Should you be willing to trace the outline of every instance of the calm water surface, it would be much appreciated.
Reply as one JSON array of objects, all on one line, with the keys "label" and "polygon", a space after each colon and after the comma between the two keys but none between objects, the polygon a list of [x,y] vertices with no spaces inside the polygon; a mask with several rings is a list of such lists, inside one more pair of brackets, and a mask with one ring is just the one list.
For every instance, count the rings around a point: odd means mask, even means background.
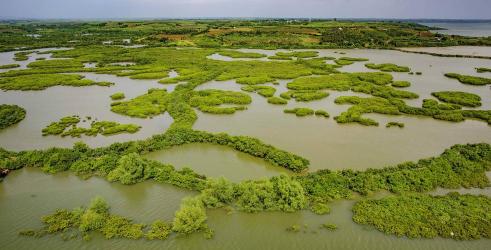
[{"label": "calm water surface", "polygon": [[442,34],[455,35],[467,36],[480,37],[486,37],[491,36],[491,21],[489,22],[443,22],[421,23],[422,24],[431,27],[437,27],[446,29],[444,30],[434,30],[433,32]]}]

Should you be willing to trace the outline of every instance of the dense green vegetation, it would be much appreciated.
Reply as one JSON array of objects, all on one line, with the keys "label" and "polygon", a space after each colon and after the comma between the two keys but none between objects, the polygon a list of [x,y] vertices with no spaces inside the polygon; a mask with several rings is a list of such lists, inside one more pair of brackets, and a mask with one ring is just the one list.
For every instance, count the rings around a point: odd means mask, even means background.
[{"label": "dense green vegetation", "polygon": [[413,99],[418,98],[418,95],[414,93],[394,88],[387,85],[392,82],[393,78],[389,73],[368,72],[370,73],[339,73],[316,77],[304,77],[298,78],[287,84],[287,88],[294,90],[316,90],[329,89],[339,91],[346,91],[350,90],[354,92],[359,92],[385,98],[402,98]]},{"label": "dense green vegetation", "polygon": [[77,124],[80,123],[80,118],[77,116],[68,116],[62,118],[57,122],[52,123],[42,130],[43,136],[50,135],[60,135],[63,137],[68,136],[75,137],[79,137],[82,135],[91,136],[95,136],[101,134],[106,136],[111,135],[122,133],[135,133],[139,131],[141,127],[137,125],[133,124],[121,124],[116,122],[108,121],[91,121],[90,128],[78,127]]},{"label": "dense green vegetation", "polygon": [[150,240],[165,240],[173,231],[179,233],[189,233],[193,231],[197,231],[195,227],[199,224],[199,228],[205,226],[206,216],[204,212],[204,207],[201,205],[202,214],[196,214],[193,205],[188,200],[185,204],[177,213],[172,226],[166,222],[161,220],[157,220],[152,223],[149,230],[146,230],[147,226],[143,224],[136,224],[130,219],[117,215],[111,214],[108,204],[100,197],[95,197],[87,208],[82,207],[71,210],[61,209],[50,215],[42,217],[44,228],[37,230],[22,230],[19,235],[41,237],[50,234],[61,234],[64,239],[72,239],[81,237],[85,240],[90,240],[93,233],[101,233],[106,239],[123,238],[136,240],[144,237]]},{"label": "dense green vegetation", "polygon": [[[12,21],[0,23],[1,30],[0,37],[0,51],[9,51],[24,47],[28,49],[51,47],[65,47],[95,45],[99,45],[106,41],[113,42],[108,46],[138,44],[150,46],[181,46],[245,48],[384,48],[426,46],[485,45],[491,44],[489,38],[479,38],[437,34],[430,32],[430,28],[419,24],[402,22],[374,22],[319,20],[301,20],[269,19],[267,20],[164,20],[114,21],[68,22]],[[41,35],[35,39],[26,35],[34,33]]]},{"label": "dense green vegetation", "polygon": [[274,97],[270,97],[267,99],[268,103],[272,104],[281,105],[285,105],[289,102],[288,101],[284,99],[279,97],[273,96]]},{"label": "dense green vegetation", "polygon": [[362,58],[358,58],[346,57],[342,57],[335,60],[334,61],[336,64],[345,66],[346,65],[350,65],[356,62],[368,61],[370,59]]},{"label": "dense green vegetation", "polygon": [[365,64],[365,65],[367,68],[374,69],[386,72],[410,72],[410,68],[406,66],[399,66],[395,64],[390,63],[376,64],[370,63]]},{"label": "dense green vegetation", "polygon": [[446,238],[451,238],[459,240],[466,240],[484,238],[491,238],[490,230],[491,228],[491,200],[488,196],[461,195],[457,193],[450,193],[443,196],[434,196],[423,194],[413,194],[387,197],[377,200],[364,200],[357,203],[353,208],[353,219],[356,223],[372,225],[376,227],[379,231],[400,236],[406,236],[412,238],[434,238],[438,236]]},{"label": "dense green vegetation", "polygon": [[125,94],[121,92],[118,92],[113,94],[109,97],[113,100],[120,100],[125,98]]},{"label": "dense green vegetation", "polygon": [[491,68],[478,67],[477,69],[476,67],[476,71],[479,73],[491,72]]},{"label": "dense green vegetation", "polygon": [[458,91],[442,91],[440,92],[435,92],[431,93],[432,95],[441,101],[452,104],[455,104],[468,107],[477,107],[481,106],[481,97],[475,94]]},{"label": "dense green vegetation", "polygon": [[284,99],[289,100],[292,98],[300,102],[305,102],[322,99],[329,96],[329,93],[320,91],[312,90],[292,90],[280,94],[280,97]]},{"label": "dense green vegetation", "polygon": [[308,108],[304,108],[300,107],[302,108],[286,109],[285,108],[284,113],[290,113],[294,114],[299,117],[307,116],[312,115],[315,113],[313,109]]},{"label": "dense green vegetation", "polygon": [[123,114],[129,116],[143,118],[152,117],[160,114],[166,111],[167,93],[166,89],[150,89],[147,94],[142,95],[130,100],[122,102],[113,102],[111,105],[111,111],[119,114]]},{"label": "dense green vegetation", "polygon": [[454,78],[458,80],[460,82],[464,84],[477,85],[484,85],[491,84],[491,79],[487,78],[473,76],[463,75],[455,73],[446,73],[445,76],[450,78]]},{"label": "dense green vegetation", "polygon": [[354,122],[369,126],[378,126],[378,123],[372,119],[362,117],[363,114],[368,113],[376,113],[390,115],[399,115],[403,114],[410,115],[428,116],[436,119],[454,122],[459,122],[468,119],[477,119],[491,124],[491,110],[461,110],[461,105],[451,104],[439,104],[438,101],[425,99],[422,108],[414,107],[406,105],[402,100],[394,98],[389,98],[387,99],[378,97],[364,98],[353,96],[341,96],[335,99],[335,103],[340,104],[349,104],[354,105],[346,111],[333,118],[339,123],[349,123]]},{"label": "dense green vegetation", "polygon": [[113,84],[108,82],[97,82],[87,79],[80,75],[70,74],[34,74],[32,75],[24,75],[8,77],[4,77],[0,78],[0,89],[7,90],[42,90],[52,86],[60,85],[65,86],[88,86],[92,85],[105,86],[109,86]]},{"label": "dense green vegetation", "polygon": [[404,123],[396,122],[388,122],[386,125],[387,128],[394,127],[404,128],[405,124],[404,126]]},{"label": "dense green vegetation", "polygon": [[[129,185],[149,180],[200,192],[196,196],[184,199],[172,223],[156,220],[149,228],[122,217],[110,214],[107,204],[98,198],[87,209],[61,210],[43,220],[46,227],[38,231],[24,231],[24,235],[40,236],[48,233],[71,232],[89,239],[89,232],[99,232],[107,238],[131,238],[166,239],[171,233],[186,234],[203,231],[206,238],[213,238],[213,231],[206,224],[206,209],[223,207],[248,212],[273,211],[292,212],[308,208],[317,214],[330,213],[329,201],[351,197],[356,193],[363,195],[382,190],[401,194],[410,204],[414,202],[406,192],[427,192],[437,188],[486,187],[490,184],[484,172],[491,170],[491,147],[487,144],[457,145],[447,150],[440,156],[376,170],[356,171],[350,170],[336,171],[324,170],[292,176],[283,175],[261,180],[248,180],[236,184],[222,178],[210,179],[187,168],[176,170],[173,166],[144,158],[147,153],[189,143],[207,143],[226,146],[262,159],[274,165],[301,173],[307,169],[310,161],[292,153],[278,149],[255,138],[193,130],[199,111],[215,114],[231,114],[251,103],[251,97],[247,93],[212,89],[194,90],[197,86],[212,81],[235,80],[246,91],[260,94],[273,104],[287,104],[287,100],[306,101],[318,100],[328,96],[327,90],[350,91],[371,95],[367,98],[347,96],[336,98],[335,103],[352,105],[334,119],[339,123],[355,122],[366,125],[379,125],[376,121],[362,117],[367,113],[421,115],[454,122],[469,119],[477,119],[491,124],[491,110],[462,110],[462,106],[476,105],[476,97],[451,93],[434,95],[445,104],[426,98],[421,108],[406,105],[403,99],[416,99],[418,94],[394,88],[407,87],[411,84],[404,81],[394,81],[390,74],[381,72],[359,73],[339,73],[338,67],[369,59],[340,57],[332,65],[325,62],[334,58],[319,57],[316,51],[279,52],[268,58],[278,60],[212,60],[207,57],[216,53],[234,58],[263,58],[267,55],[223,49],[244,47],[259,48],[350,48],[354,47],[387,48],[405,46],[490,45],[490,38],[470,38],[432,34],[424,26],[405,23],[381,22],[292,21],[286,24],[284,20],[232,20],[228,21],[206,20],[188,21],[156,21],[69,23],[54,24],[33,22],[0,24],[0,51],[11,50],[22,45],[31,48],[62,46],[73,40],[70,50],[48,52],[60,60],[40,60],[28,64],[28,68],[0,73],[0,90],[39,90],[58,85],[77,86],[99,85],[107,87],[110,83],[91,81],[72,73],[87,72],[109,74],[136,79],[157,79],[164,84],[177,84],[172,92],[161,89],[151,89],[147,93],[129,100],[112,102],[110,110],[122,115],[143,118],[151,117],[168,112],[174,122],[166,132],[144,140],[113,144],[107,147],[93,148],[78,142],[74,147],[12,152],[0,148],[0,167],[12,170],[28,166],[40,168],[47,173],[71,171],[85,178],[97,175],[111,181]],[[138,128],[105,121],[93,121],[90,128],[77,127],[80,117],[66,117],[47,127],[42,133],[74,136],[117,133]],[[328,111],[305,108],[284,109],[298,116],[314,115],[328,118]],[[275,98],[275,87],[260,84],[270,83],[278,84],[280,79],[294,79],[286,85],[290,90]],[[409,72],[408,68],[390,64],[368,64],[366,66],[384,71]],[[469,227],[471,238],[483,237],[490,224],[481,227],[472,220]],[[119,46],[99,46],[103,41],[112,40],[114,45],[124,44],[123,39],[148,46],[144,48],[127,48]],[[459,75],[451,76],[472,84],[489,84],[485,79]],[[23,33],[35,29],[43,34],[35,43],[23,38]],[[455,211],[452,203],[435,204],[444,211]],[[27,60],[30,52],[16,52],[16,60]],[[124,93],[117,93],[110,98],[117,101],[124,98]],[[374,207],[369,212],[379,215],[384,208]],[[390,122],[386,126],[404,127],[402,123]],[[456,227],[464,224],[461,217],[456,216]],[[325,223],[324,228],[334,230],[336,225]],[[392,210],[387,213],[397,218],[399,212]],[[440,230],[447,224],[431,224]],[[95,68],[85,68],[84,63],[93,63]],[[169,71],[177,72],[178,77],[169,77]],[[422,229],[418,223],[415,230]],[[182,48],[188,46],[203,48]]]},{"label": "dense green vegetation", "polygon": [[330,116],[328,112],[324,110],[316,110],[315,113],[316,116],[322,116],[326,118],[329,118]]},{"label": "dense green vegetation", "polygon": [[241,90],[249,92],[256,92],[260,95],[264,97],[271,97],[275,94],[276,90],[274,87],[268,86],[264,86],[251,85],[247,86],[241,87]]},{"label": "dense green vegetation", "polygon": [[392,82],[391,86],[401,88],[408,87],[412,84],[410,82],[406,81],[396,81]]},{"label": "dense green vegetation", "polygon": [[265,56],[267,55],[258,53],[250,52],[244,52],[233,50],[223,50],[219,52],[220,55],[229,57],[234,58],[258,58],[267,57]]},{"label": "dense green vegetation", "polygon": [[487,144],[470,144],[466,145],[455,145],[437,157],[419,160],[418,162],[406,162],[396,166],[379,169],[369,169],[362,171],[345,170],[341,171],[322,170],[297,177],[311,201],[329,201],[335,199],[343,199],[352,197],[354,192],[366,194],[381,190],[385,190],[396,193],[413,192],[427,192],[438,188],[481,187],[481,188],[489,186],[489,181],[485,173],[491,169],[491,146]]},{"label": "dense green vegetation", "polygon": [[20,67],[20,65],[18,64],[6,64],[4,65],[0,65],[0,69],[8,69]]},{"label": "dense green vegetation", "polygon": [[[203,112],[217,114],[232,114],[239,110],[243,110],[247,107],[242,105],[251,104],[252,100],[249,95],[239,92],[210,89],[207,90],[195,91],[191,92],[191,96],[189,100],[189,104],[193,107],[197,108]],[[270,87],[265,89],[260,87],[266,87],[264,86],[245,86],[255,90],[248,89],[248,91],[257,91],[264,96],[269,95],[268,91],[274,90],[275,89]],[[232,106],[220,107],[221,104],[238,105],[236,106]]]},{"label": "dense green vegetation", "polygon": [[15,105],[0,104],[0,130],[4,129],[21,121],[25,118],[26,113],[25,109],[19,106]]}]

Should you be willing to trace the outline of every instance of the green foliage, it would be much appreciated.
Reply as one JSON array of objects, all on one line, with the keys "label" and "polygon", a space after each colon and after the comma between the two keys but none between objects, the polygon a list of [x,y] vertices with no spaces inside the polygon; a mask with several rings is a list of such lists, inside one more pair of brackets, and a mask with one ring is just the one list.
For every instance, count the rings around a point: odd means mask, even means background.
[{"label": "green foliage", "polygon": [[106,178],[110,181],[118,181],[124,184],[132,184],[148,179],[153,174],[150,165],[149,161],[143,158],[135,153],[131,153],[121,157],[118,161],[115,169],[110,172]]},{"label": "green foliage", "polygon": [[[30,49],[54,47],[80,47],[90,45],[99,45],[105,41],[113,41],[113,45],[125,45],[125,39],[129,39],[135,44],[151,47],[162,46],[187,46],[211,48],[260,48],[264,49],[285,48],[291,49],[304,48],[370,48],[423,47],[467,45],[489,45],[489,38],[484,37],[480,38],[437,34],[430,32],[430,28],[419,24],[405,22],[353,21],[311,20],[275,20],[188,20],[184,21],[180,20],[118,21],[63,22],[55,21],[34,21],[30,22],[14,21],[6,23],[2,26],[4,33],[1,37],[1,51],[10,51],[20,48]],[[18,52],[16,58],[27,60],[27,55],[33,51]],[[42,35],[34,39],[29,36],[33,32]]]},{"label": "green foliage", "polygon": [[122,102],[113,102],[111,105],[111,111],[116,113],[130,116],[134,117],[143,118],[152,117],[160,114],[166,111],[167,107],[167,102],[168,98],[166,89],[150,89],[147,94],[142,95],[130,100]]},{"label": "green foliage", "polygon": [[[91,202],[88,208],[76,208],[71,211],[67,210],[57,210],[54,214],[42,217],[44,228],[37,230],[25,230],[18,233],[25,236],[41,237],[47,234],[61,234],[76,231],[75,238],[78,235],[84,235],[84,239],[90,239],[89,233],[94,232],[99,232],[107,239],[117,238],[136,239],[141,238],[144,234],[143,230],[144,224],[135,224],[129,219],[116,215],[110,214],[108,205],[102,198],[96,197]],[[154,235],[158,239],[163,233],[155,230],[160,228],[153,227],[147,234]],[[160,225],[159,220],[153,224]]]},{"label": "green foliage", "polygon": [[113,94],[109,97],[113,100],[120,100],[125,98],[125,97],[124,93],[120,92],[118,92]]},{"label": "green foliage", "polygon": [[269,86],[261,86],[249,85],[251,86],[247,86],[241,87],[241,90],[249,92],[256,92],[260,95],[264,97],[272,97],[276,91],[277,90],[273,87]]},{"label": "green foliage", "polygon": [[247,181],[239,183],[236,187],[235,195],[236,199],[235,205],[241,210],[248,212],[269,211],[279,211],[292,212],[306,208],[307,200],[304,190],[298,181],[286,175],[281,175],[268,180],[252,181]]},{"label": "green foliage", "polygon": [[83,134],[89,136],[95,136],[99,134],[106,135],[106,136],[111,135],[122,133],[135,133],[140,130],[140,126],[133,124],[120,124],[116,122],[108,121],[95,121],[91,122],[91,127],[89,128],[78,127],[77,125],[80,121],[80,118],[77,116],[69,116],[61,118],[59,122],[54,122],[50,124],[42,130],[43,136],[50,135],[59,135],[63,136],[79,137]]},{"label": "green foliage", "polygon": [[[243,105],[250,104],[252,100],[250,96],[246,94],[239,92],[210,89],[206,90],[196,91],[191,92],[191,96],[189,100],[189,104],[193,107],[197,107],[200,111],[208,113],[219,114],[232,114],[239,110],[244,110],[245,106],[219,107],[220,105],[225,104],[230,104]],[[254,87],[253,85],[248,87]]]},{"label": "green foliage", "polygon": [[330,208],[328,204],[320,202],[316,202],[311,206],[311,210],[316,214],[320,215],[329,214],[330,212]]},{"label": "green foliage", "polygon": [[292,109],[286,109],[285,108],[284,113],[290,113],[294,114],[299,117],[307,116],[310,115],[314,115],[314,110],[309,108],[296,108]]},{"label": "green foliage", "polygon": [[400,113],[399,109],[388,100],[383,98],[378,97],[366,98],[362,98],[354,96],[342,96],[335,99],[335,104],[351,104],[355,105],[351,107],[346,111],[333,118],[339,123],[347,123],[356,122],[368,126],[378,126],[378,122],[374,121],[373,119],[367,118],[363,118],[361,114],[370,113],[376,113],[392,115],[399,115]]},{"label": "green foliage", "polygon": [[410,238],[433,238],[438,237],[451,238],[459,240],[467,240],[483,238],[491,238],[490,232],[491,224],[491,199],[485,196],[463,195],[456,193],[450,193],[443,196],[433,196],[425,194],[413,194],[389,197],[384,198],[377,200],[364,200],[357,203],[353,208],[353,220],[357,223],[361,224],[374,225],[379,231],[400,236],[406,236]]},{"label": "green foliage", "polygon": [[413,192],[427,192],[440,187],[444,188],[475,187],[483,188],[489,186],[489,181],[485,173],[491,169],[491,146],[487,144],[470,144],[466,145],[456,145],[447,150],[438,157],[423,159],[417,162],[408,162],[396,166],[379,169],[369,169],[365,171],[356,171],[350,170],[336,171],[322,170],[302,176],[297,177],[309,198],[317,202],[336,199],[349,198],[356,192],[364,195],[381,190],[385,190],[396,193]]},{"label": "green foliage", "polygon": [[368,59],[366,58],[358,58],[346,57],[342,57],[335,60],[333,61],[337,64],[342,66],[349,65],[353,64],[355,62],[368,61]]},{"label": "green foliage", "polygon": [[10,126],[18,123],[24,119],[26,114],[26,113],[25,109],[19,106],[15,105],[0,104],[0,130],[4,129]]},{"label": "green foliage", "polygon": [[401,100],[393,98],[386,99],[377,97],[367,98],[362,98],[354,96],[341,96],[336,99],[334,103],[341,104],[350,104],[354,105],[334,119],[340,123],[345,123],[356,122],[365,125],[370,125],[377,126],[378,122],[368,118],[363,118],[361,115],[365,113],[374,113],[396,115],[404,114],[426,116],[432,117],[436,119],[454,122],[459,122],[468,119],[478,119],[491,124],[491,111],[487,110],[459,110],[461,109],[460,105],[452,104],[438,104],[438,102],[434,100],[424,99],[422,108],[412,107],[407,105]]},{"label": "green foliage", "polygon": [[438,101],[431,99],[424,99],[423,102],[422,107],[428,109],[447,110],[459,110],[463,108],[459,105],[455,104],[442,103],[438,103]]},{"label": "green foliage", "polygon": [[264,76],[253,76],[241,77],[236,79],[236,83],[240,84],[253,85],[262,84],[275,81],[274,80],[274,79],[268,76],[262,75]]},{"label": "green foliage", "polygon": [[484,85],[491,84],[491,79],[487,78],[471,76],[458,74],[456,73],[446,73],[445,76],[451,78],[457,79],[460,82],[464,84],[477,85]]},{"label": "green foliage", "polygon": [[341,73],[315,77],[308,77],[298,78],[287,84],[287,88],[294,90],[314,90],[329,89],[339,91],[346,91],[350,90],[355,92],[359,92],[385,98],[404,98],[411,99],[418,98],[417,94],[410,92],[396,89],[386,85],[392,82],[393,79],[391,75],[386,73],[372,72],[366,73]]},{"label": "green foliage", "polygon": [[179,210],[176,211],[172,226],[172,230],[180,234],[188,234],[206,229],[206,223],[207,217],[205,208],[202,201],[197,197],[192,198],[188,198],[184,199]]},{"label": "green foliage", "polygon": [[378,64],[368,63],[364,65],[368,68],[373,69],[374,69],[386,72],[410,72],[410,68],[405,66],[399,66],[395,64],[390,63]]},{"label": "green foliage", "polygon": [[163,240],[167,239],[169,235],[172,231],[172,226],[166,222],[161,220],[157,220],[152,223],[151,228],[145,235],[146,238],[150,240],[158,239],[159,240]]},{"label": "green foliage", "polygon": [[278,105],[285,105],[289,102],[286,100],[283,100],[285,99],[279,97],[273,96],[274,97],[270,97],[267,99],[268,103]]},{"label": "green foliage", "polygon": [[475,94],[458,91],[442,91],[440,92],[432,92],[431,94],[439,100],[447,103],[470,107],[477,107],[481,106],[481,97]]},{"label": "green foliage", "polygon": [[332,231],[336,230],[338,228],[337,225],[330,223],[324,223],[323,225],[322,223],[322,228]]},{"label": "green foliage", "polygon": [[330,116],[328,112],[324,110],[316,110],[315,113],[316,116],[322,116],[326,118],[329,118]]},{"label": "green foliage", "polygon": [[21,52],[18,52],[14,54],[14,60],[17,61],[25,61],[29,59],[28,55],[34,52],[35,51],[25,51]]},{"label": "green foliage", "polygon": [[288,52],[278,52],[274,55],[279,58],[269,58],[272,59],[279,59],[296,57],[297,58],[304,58],[315,57],[319,54],[318,53],[317,51],[292,51]]},{"label": "green foliage", "polygon": [[405,124],[404,126],[404,123],[396,122],[388,122],[386,125],[387,128],[394,127],[404,128]]},{"label": "green foliage", "polygon": [[4,77],[0,78],[0,89],[7,90],[42,90],[54,86],[58,85],[65,86],[91,86],[89,85],[108,86],[114,83],[104,82],[97,82],[87,79],[80,75],[70,74],[35,74],[33,75],[25,75],[9,77]]},{"label": "green foliage", "polygon": [[262,58],[267,56],[265,54],[250,52],[244,52],[233,50],[223,50],[218,52],[220,55],[229,57],[234,58]]},{"label": "green foliage", "polygon": [[293,97],[296,101],[305,102],[322,99],[330,95],[328,94],[330,93],[320,91],[310,90],[291,90],[280,94],[281,97],[287,100],[289,100]]},{"label": "green foliage", "polygon": [[401,88],[407,87],[411,86],[411,83],[407,81],[396,81],[392,82],[391,86]]},{"label": "green foliage", "polygon": [[20,67],[20,65],[18,64],[6,64],[4,65],[0,65],[0,69],[8,69]]},{"label": "green foliage", "polygon": [[476,68],[476,71],[479,73],[491,72],[491,68],[478,67],[480,68]]}]

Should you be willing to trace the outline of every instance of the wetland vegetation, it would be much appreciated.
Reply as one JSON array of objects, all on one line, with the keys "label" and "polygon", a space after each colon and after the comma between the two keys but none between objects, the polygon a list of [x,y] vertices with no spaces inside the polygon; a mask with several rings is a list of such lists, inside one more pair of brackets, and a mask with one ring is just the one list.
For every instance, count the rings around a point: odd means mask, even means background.
[{"label": "wetland vegetation", "polygon": [[15,105],[1,104],[0,107],[0,130],[8,127],[18,123],[24,119],[26,115],[26,110],[23,108],[19,106]]},{"label": "wetland vegetation", "polygon": [[[171,186],[190,191],[192,195],[183,199],[172,220],[159,218],[148,224],[138,224],[127,218],[113,214],[103,199],[95,198],[87,208],[62,209],[42,218],[43,229],[21,231],[21,235],[38,237],[50,234],[61,234],[63,239],[78,238],[88,240],[97,233],[108,239],[114,238],[164,240],[174,235],[185,235],[201,232],[206,239],[213,238],[214,230],[208,223],[208,212],[213,209],[251,213],[270,211],[293,213],[308,209],[318,216],[331,213],[333,201],[345,199],[358,199],[353,208],[353,222],[371,225],[381,232],[412,238],[428,238],[441,237],[462,240],[489,238],[491,204],[488,196],[450,194],[442,196],[433,196],[427,193],[440,188],[486,188],[491,186],[486,173],[491,171],[491,147],[488,142],[453,145],[438,156],[372,169],[358,170],[346,169],[337,171],[326,169],[308,172],[310,161],[306,158],[270,144],[260,138],[199,130],[194,126],[197,120],[209,116],[243,120],[242,113],[257,112],[257,101],[284,106],[265,105],[277,112],[320,118],[299,119],[287,117],[301,122],[315,120],[330,127],[352,122],[368,126],[379,126],[378,118],[364,115],[374,113],[384,115],[426,117],[453,122],[473,120],[491,124],[491,110],[466,108],[488,107],[489,96],[451,90],[430,93],[437,99],[418,99],[421,93],[419,80],[408,74],[403,78],[389,72],[409,72],[421,69],[388,63],[361,65],[373,58],[347,50],[335,53],[345,55],[337,58],[317,48],[389,48],[414,46],[491,45],[491,38],[474,38],[430,33],[427,26],[401,22],[374,22],[281,20],[170,20],[169,21],[69,22],[58,24],[33,22],[0,24],[0,51],[14,51],[21,46],[27,48],[14,54],[14,61],[29,61],[0,72],[0,89],[21,92],[36,95],[64,86],[109,86],[103,97],[108,101],[102,108],[109,109],[116,115],[135,121],[168,113],[173,122],[166,130],[147,139],[113,143],[103,147],[90,147],[82,142],[75,143],[71,149],[59,147],[18,151],[0,148],[0,171],[15,171],[27,167],[40,169],[49,174],[68,172],[86,179],[95,176],[116,184],[131,185],[147,182]],[[211,178],[188,168],[148,159],[146,154],[192,143],[221,145],[263,160],[268,164],[285,169],[286,174],[236,182],[223,178]],[[139,132],[140,125],[68,116],[50,124],[42,130],[43,135],[56,135],[76,137]],[[27,113],[17,105],[0,105],[0,130],[21,121]],[[137,80],[155,85],[136,94],[129,90],[116,88],[119,82],[93,80],[108,75]],[[449,73],[444,75],[466,84],[481,85],[491,84],[488,78]],[[383,120],[386,127],[405,127],[405,122]],[[338,228],[337,223],[326,222],[317,227],[332,231]],[[383,72],[351,72],[355,66],[378,70]],[[404,129],[383,129],[388,134],[405,132],[415,126],[408,126]],[[289,49],[272,52],[261,50],[232,50],[232,48]],[[223,89],[206,87],[216,82],[234,85]],[[53,47],[70,46],[64,50],[33,51],[48,46]],[[295,141],[296,130],[277,135]],[[333,100],[342,110],[335,110],[321,105]],[[24,36],[34,30],[41,35],[34,40]],[[386,191],[387,197],[375,199],[371,195]],[[79,126],[83,120],[90,120],[90,127]],[[213,59],[215,54],[231,58],[225,60]],[[297,232],[302,228],[295,224],[288,231]],[[128,38],[131,44],[145,47],[124,47]],[[331,113],[338,125],[326,119]],[[485,73],[487,68],[478,67],[476,72]],[[44,53],[46,60],[37,60]]]}]

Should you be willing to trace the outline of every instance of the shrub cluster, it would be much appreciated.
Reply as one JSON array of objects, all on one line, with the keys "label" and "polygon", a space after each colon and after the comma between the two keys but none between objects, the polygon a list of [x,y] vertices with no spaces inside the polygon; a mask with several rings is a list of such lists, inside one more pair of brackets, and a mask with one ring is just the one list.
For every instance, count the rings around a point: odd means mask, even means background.
[{"label": "shrub cluster", "polygon": [[25,118],[26,113],[25,109],[19,106],[15,105],[0,104],[0,130],[4,129],[21,121]]},{"label": "shrub cluster", "polygon": [[377,200],[364,200],[357,203],[353,208],[353,219],[356,223],[369,225],[373,225],[377,230],[398,236],[406,236],[410,238],[433,238],[438,237],[451,238],[459,240],[467,240],[483,238],[491,238],[490,230],[491,226],[491,220],[489,211],[491,210],[491,198],[481,195],[477,196],[473,195],[461,195],[455,192],[442,196],[433,196],[425,194],[413,194],[387,197]]},{"label": "shrub cluster", "polygon": [[137,125],[133,124],[121,124],[116,122],[108,121],[91,121],[91,127],[89,128],[78,127],[77,125],[80,121],[80,118],[76,116],[68,116],[60,119],[60,121],[51,123],[47,127],[42,130],[43,136],[50,135],[60,135],[63,137],[67,136],[76,137],[80,137],[81,135],[94,136],[99,134],[106,135],[112,135],[122,133],[135,133],[139,131],[141,127]]},{"label": "shrub cluster", "polygon": [[475,94],[458,91],[442,91],[440,92],[432,92],[431,94],[439,100],[447,103],[470,107],[477,107],[481,106],[481,97]]},{"label": "shrub cluster", "polygon": [[390,63],[376,64],[370,63],[365,64],[365,65],[367,68],[374,69],[386,72],[410,72],[410,68],[406,66],[399,66],[395,64]]},{"label": "shrub cluster", "polygon": [[477,85],[484,85],[491,84],[491,79],[482,77],[477,77],[473,76],[463,75],[455,73],[446,73],[445,76],[451,78],[457,79],[460,82],[464,84]]}]

